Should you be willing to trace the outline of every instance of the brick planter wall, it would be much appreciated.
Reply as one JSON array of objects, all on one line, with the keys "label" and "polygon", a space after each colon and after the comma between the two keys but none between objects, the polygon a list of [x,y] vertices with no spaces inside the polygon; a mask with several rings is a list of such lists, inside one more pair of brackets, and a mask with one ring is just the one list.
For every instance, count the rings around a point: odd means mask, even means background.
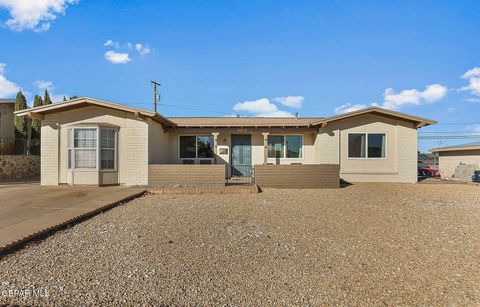
[{"label": "brick planter wall", "polygon": [[340,168],[338,164],[318,164],[314,165],[254,165],[255,183],[261,188],[267,187],[278,188],[339,188],[340,184],[340,178],[339,174]]},{"label": "brick planter wall", "polygon": [[151,164],[149,167],[148,181],[150,186],[175,185],[198,186],[225,186],[225,174],[226,170],[225,165],[196,165],[156,164]]},{"label": "brick planter wall", "polygon": [[27,156],[5,155],[0,155],[0,180],[19,179],[30,178],[35,177],[40,175],[40,156]]}]

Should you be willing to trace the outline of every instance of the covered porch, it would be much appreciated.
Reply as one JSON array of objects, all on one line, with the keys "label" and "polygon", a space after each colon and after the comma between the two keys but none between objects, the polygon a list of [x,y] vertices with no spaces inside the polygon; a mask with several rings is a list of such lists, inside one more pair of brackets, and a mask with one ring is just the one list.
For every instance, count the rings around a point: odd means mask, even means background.
[{"label": "covered porch", "polygon": [[184,128],[166,128],[165,132],[168,136],[169,152],[163,163],[149,163],[149,185],[193,185],[198,186],[211,185],[220,186],[236,184],[256,184],[260,183],[265,187],[339,187],[339,165],[320,165],[316,156],[316,140],[318,128],[308,127],[224,127],[220,128],[192,127]]}]

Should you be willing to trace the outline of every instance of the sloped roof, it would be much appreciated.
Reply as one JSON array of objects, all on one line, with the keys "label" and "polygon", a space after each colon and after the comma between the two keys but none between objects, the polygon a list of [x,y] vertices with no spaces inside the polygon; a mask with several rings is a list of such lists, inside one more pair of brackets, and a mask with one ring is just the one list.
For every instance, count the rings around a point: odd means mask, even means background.
[{"label": "sloped roof", "polygon": [[336,116],[328,117],[313,123],[315,125],[322,125],[322,126],[326,125],[330,122],[332,122],[344,119],[351,117],[362,115],[369,113],[382,115],[388,117],[399,118],[416,123],[416,127],[418,128],[438,123],[436,121],[416,116],[394,111],[378,107],[370,107],[350,112],[341,114]]},{"label": "sloped roof", "polygon": [[473,150],[480,149],[480,142],[473,142],[469,143],[463,144],[458,145],[431,149],[432,152],[453,151],[468,150]]},{"label": "sloped roof", "polygon": [[73,109],[90,105],[94,105],[106,108],[119,110],[136,114],[151,118],[156,121],[164,125],[171,127],[185,128],[200,127],[208,128],[225,127],[303,127],[324,126],[331,122],[345,119],[369,113],[377,114],[388,117],[399,118],[405,120],[414,122],[417,128],[437,123],[436,121],[402,113],[375,107],[367,108],[356,111],[330,117],[323,118],[319,117],[310,118],[282,117],[176,117],[168,118],[152,111],[130,107],[125,105],[92,98],[85,97],[75,99],[14,112],[18,116],[27,116],[38,115],[42,116],[46,114]]},{"label": "sloped roof", "polygon": [[312,122],[320,120],[322,118],[302,118],[288,117],[290,118],[282,117],[169,117],[169,119],[175,123],[179,127],[307,127],[312,126]]},{"label": "sloped roof", "polygon": [[162,124],[169,125],[174,125],[173,122],[157,113],[150,111],[142,109],[130,107],[125,105],[92,98],[88,97],[83,97],[70,100],[37,107],[18,111],[15,112],[15,115],[20,116],[29,116],[32,114],[44,115],[46,114],[69,110],[81,107],[92,105],[103,107],[105,108],[118,110],[141,115],[151,118],[156,121]]}]

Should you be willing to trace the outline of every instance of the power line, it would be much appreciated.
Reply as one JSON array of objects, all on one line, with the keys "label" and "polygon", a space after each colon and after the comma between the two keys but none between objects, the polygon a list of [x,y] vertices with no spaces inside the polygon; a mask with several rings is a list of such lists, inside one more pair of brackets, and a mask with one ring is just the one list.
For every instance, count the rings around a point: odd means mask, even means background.
[{"label": "power line", "polygon": [[478,122],[467,122],[463,123],[439,123],[435,124],[436,126],[445,125],[480,125],[480,123]]},{"label": "power line", "polygon": [[419,131],[419,134],[457,134],[461,133],[474,134],[479,132],[471,131],[445,131],[441,132],[437,131],[428,132],[424,131]]},{"label": "power line", "polygon": [[209,110],[193,107],[191,107],[183,105],[173,105],[161,103],[161,104],[158,105],[174,108],[181,109],[186,109],[198,111],[212,113],[220,114],[224,115],[226,114],[225,112],[221,112]]},{"label": "power line", "polygon": [[418,139],[476,139],[480,138],[480,135],[476,134],[478,135],[465,135],[455,136],[451,135],[441,136],[418,136]]}]

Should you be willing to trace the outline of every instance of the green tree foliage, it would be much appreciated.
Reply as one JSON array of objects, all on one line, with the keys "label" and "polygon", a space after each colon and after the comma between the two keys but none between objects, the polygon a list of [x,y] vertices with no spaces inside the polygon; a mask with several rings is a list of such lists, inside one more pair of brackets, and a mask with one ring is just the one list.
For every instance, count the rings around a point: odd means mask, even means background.
[{"label": "green tree foliage", "polygon": [[52,104],[52,101],[51,100],[47,89],[45,89],[45,92],[43,101],[43,105],[47,105]]},{"label": "green tree foliage", "polygon": [[[40,137],[41,121],[37,119],[33,119],[32,122],[32,137],[35,138],[39,139]],[[33,106],[34,107],[42,106],[43,105],[43,101],[41,97],[42,96],[36,95],[34,99]]]},{"label": "green tree foliage", "polygon": [[64,102],[67,101],[66,97],[64,96],[63,95],[63,100]]},{"label": "green tree foliage", "polygon": [[[15,116],[14,121],[14,122],[16,137],[21,138],[26,138],[27,136],[27,121],[26,117],[19,117]],[[15,111],[23,110],[28,108],[26,101],[26,99],[22,91],[19,91],[16,96],[15,109]]]},{"label": "green tree foliage", "polygon": [[69,100],[76,99],[80,97],[75,95],[74,96],[70,96]]}]

